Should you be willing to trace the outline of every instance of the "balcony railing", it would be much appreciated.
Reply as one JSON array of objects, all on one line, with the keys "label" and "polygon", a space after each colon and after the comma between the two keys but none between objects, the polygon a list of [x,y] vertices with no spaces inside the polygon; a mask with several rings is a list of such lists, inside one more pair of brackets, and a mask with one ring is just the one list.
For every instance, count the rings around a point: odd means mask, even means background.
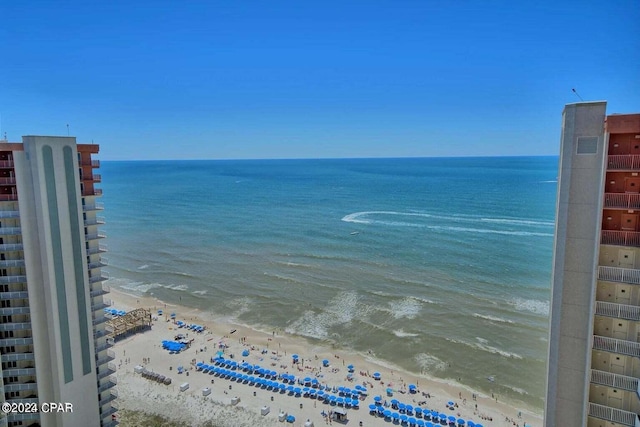
[{"label": "balcony railing", "polygon": [[117,381],[115,377],[109,377],[109,378],[105,383],[100,386],[99,385],[98,392],[102,393],[109,389],[114,387],[117,385]]},{"label": "balcony railing", "polygon": [[93,174],[92,178],[94,182],[100,182],[102,181],[101,176],[100,174]]},{"label": "balcony railing", "polygon": [[98,370],[100,371],[97,376],[98,376],[98,380],[102,380],[101,379],[114,374],[116,371],[116,367],[114,363],[106,363],[106,364],[102,366],[98,365]]},{"label": "balcony railing", "polygon": [[100,260],[95,262],[91,262],[88,264],[88,268],[91,269],[101,268],[104,267],[108,266],[108,259],[106,258],[100,258]]},{"label": "balcony railing", "polygon": [[640,155],[609,155],[608,157],[607,170],[635,170],[640,169]]},{"label": "balcony railing", "polygon": [[613,353],[626,355],[640,357],[640,343],[629,341],[594,335],[593,345],[593,349],[597,350],[601,350]]},{"label": "balcony railing", "polygon": [[640,194],[611,193],[605,193],[604,200],[604,207],[607,208],[635,209],[640,209]]},{"label": "balcony railing", "polygon": [[0,211],[0,218],[17,218],[20,216],[19,211],[15,210],[2,210],[4,211]]},{"label": "balcony railing", "polygon": [[593,369],[591,371],[591,383],[605,385],[613,388],[636,392],[638,389],[639,378],[636,378]]},{"label": "balcony railing", "polygon": [[87,205],[83,205],[83,211],[89,211],[102,210],[104,209],[104,205],[102,203],[96,202],[95,203]]},{"label": "balcony railing", "polygon": [[0,308],[0,316],[7,315],[9,315],[30,314],[30,307],[26,306],[18,306],[14,307],[10,307]]},{"label": "balcony railing", "polygon": [[0,227],[0,235],[20,235],[21,233],[21,228],[19,227]]},{"label": "balcony railing", "polygon": [[601,236],[601,244],[606,244],[624,246],[640,247],[640,232],[624,231],[603,230]]},{"label": "balcony railing", "polygon": [[21,283],[26,283],[27,280],[26,275],[12,275],[10,276],[0,276],[0,284]]},{"label": "balcony railing", "polygon": [[21,243],[14,243],[12,244],[0,244],[0,252],[21,251],[23,250],[23,244]]},{"label": "balcony railing", "polygon": [[15,291],[11,292],[0,292],[0,300],[6,300],[23,299],[27,299],[28,297],[28,291]]},{"label": "balcony railing", "polygon": [[90,283],[94,283],[107,280],[109,279],[109,275],[105,272],[103,270],[100,274],[100,275],[95,276],[91,276],[89,277],[89,281]]},{"label": "balcony railing", "polygon": [[632,427],[636,425],[636,420],[638,420],[638,415],[635,413],[617,409],[606,406],[593,403],[589,403],[589,416],[590,416],[608,421],[621,424]]},{"label": "balcony railing", "polygon": [[22,259],[18,259],[16,260],[0,260],[0,268],[17,267],[24,267],[26,262]]},{"label": "balcony railing", "polygon": [[23,369],[6,369],[2,371],[3,378],[15,376],[34,376],[35,374],[35,368],[27,368]]},{"label": "balcony railing", "polygon": [[640,321],[640,306],[626,305],[622,304],[599,301],[597,301],[595,314],[598,315],[609,317],[624,319],[635,321]]},{"label": "balcony railing", "polygon": [[9,423],[17,421],[21,421],[38,420],[40,419],[40,413],[38,412],[34,412],[32,413],[12,413],[7,415],[7,419]]},{"label": "balcony railing", "polygon": [[101,253],[107,252],[107,247],[103,245],[99,245],[96,247],[92,247],[87,250],[87,253],[91,255]]},{"label": "balcony railing", "polygon": [[14,177],[0,177],[0,185],[15,185],[16,183],[16,178]]},{"label": "balcony railing", "polygon": [[85,234],[86,241],[87,240],[91,240],[102,239],[107,237],[105,233],[103,232],[97,232],[99,233],[95,233]]},{"label": "balcony railing", "polygon": [[20,361],[33,361],[34,359],[34,354],[32,353],[11,353],[7,354],[3,354],[1,357],[1,362]]},{"label": "balcony railing", "polygon": [[103,397],[103,398],[99,400],[99,406],[103,406],[117,399],[118,395],[117,391],[116,389],[112,389],[108,391],[110,392],[104,393],[107,395]]},{"label": "balcony railing", "polygon": [[0,194],[0,201],[14,201],[18,200],[18,198],[17,194]]},{"label": "balcony railing", "polygon": [[32,326],[30,322],[17,322],[15,323],[1,323],[0,326],[0,331],[10,331],[27,330],[31,330]]},{"label": "balcony railing", "polygon": [[84,225],[87,226],[105,225],[105,221],[104,217],[97,217],[94,219],[88,219],[84,221]]},{"label": "balcony railing", "polygon": [[622,283],[636,284],[640,284],[640,270],[636,269],[630,269],[624,268],[603,266],[599,266],[598,271],[598,279],[608,281]]},{"label": "balcony railing", "polygon": [[114,414],[118,411],[118,409],[114,404],[113,402],[112,402],[109,408],[105,410],[101,413],[101,418],[104,419]]},{"label": "balcony railing", "polygon": [[29,337],[27,338],[14,338],[0,339],[0,347],[14,346],[25,345],[33,345],[33,338]]},{"label": "balcony railing", "polygon": [[30,383],[21,383],[15,384],[17,383],[8,384],[4,385],[5,392],[16,391],[22,391],[37,390],[37,383],[33,382],[28,382]]},{"label": "balcony railing", "polygon": [[0,160],[0,168],[12,168],[14,167],[14,163],[12,158],[11,160]]}]

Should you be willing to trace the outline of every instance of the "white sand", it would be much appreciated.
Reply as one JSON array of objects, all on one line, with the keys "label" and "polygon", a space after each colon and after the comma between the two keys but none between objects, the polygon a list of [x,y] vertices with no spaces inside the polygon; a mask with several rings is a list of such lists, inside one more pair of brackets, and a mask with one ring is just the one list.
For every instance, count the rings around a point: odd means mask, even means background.
[{"label": "white sand", "polygon": [[[542,425],[541,415],[525,409],[523,405],[514,405],[476,392],[477,400],[472,400],[472,391],[424,377],[378,365],[364,356],[326,347],[312,347],[302,338],[280,333],[269,334],[253,330],[240,325],[210,322],[203,313],[195,309],[171,305],[149,298],[134,297],[112,289],[110,297],[114,308],[126,310],[142,307],[151,309],[154,317],[158,309],[163,309],[165,316],[158,316],[151,331],[137,334],[117,342],[115,346],[119,398],[117,402],[120,408],[153,413],[195,425],[211,419],[229,427],[283,425],[303,426],[308,418],[318,427],[327,423],[320,412],[330,412],[334,407],[306,397],[296,397],[259,388],[195,371],[195,362],[210,363],[211,358],[216,356],[219,342],[226,344],[225,359],[232,353],[239,364],[243,361],[282,373],[287,372],[296,376],[317,378],[322,383],[353,388],[357,384],[367,384],[370,392],[358,409],[347,409],[350,426],[388,426],[389,421],[370,415],[369,408],[374,396],[379,395],[388,401],[395,398],[401,402],[415,406],[420,402],[427,401],[421,407],[480,423],[485,426]],[[170,354],[161,347],[161,340],[172,340],[180,332],[195,340],[190,348],[178,354]],[[162,385],[134,373],[136,364],[172,378],[172,385]],[[166,321],[171,312],[176,312],[178,320],[206,326],[206,331],[200,334],[179,328],[171,321]],[[277,422],[280,411],[296,416],[293,424]],[[356,367],[352,382],[347,381],[347,367],[350,363]],[[304,367],[292,363],[291,354],[298,354],[304,361]],[[407,384],[417,384],[418,394],[408,394]],[[380,372],[382,381],[374,381],[367,373]],[[260,415],[260,410],[264,405],[270,407],[270,413],[265,416]],[[446,408],[447,401],[453,401],[459,406],[453,410]],[[206,387],[211,388],[211,394],[203,398],[201,390]],[[322,359],[330,360],[330,368],[322,368]],[[189,382],[190,388],[182,393],[179,386]],[[189,373],[178,374],[177,366],[185,367]],[[248,357],[241,357],[243,349],[251,349]],[[394,390],[393,397],[386,396],[388,386]],[[230,405],[233,397],[241,399],[237,405]],[[143,363],[144,358],[149,358],[149,363]],[[429,393],[430,397],[424,397],[423,393]]]}]

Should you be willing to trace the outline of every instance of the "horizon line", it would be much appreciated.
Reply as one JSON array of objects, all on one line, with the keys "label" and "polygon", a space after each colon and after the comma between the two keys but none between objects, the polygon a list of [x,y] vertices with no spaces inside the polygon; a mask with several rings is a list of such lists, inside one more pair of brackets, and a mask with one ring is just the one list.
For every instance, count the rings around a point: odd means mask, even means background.
[{"label": "horizon line", "polygon": [[535,157],[539,158],[546,157],[559,157],[559,154],[552,155],[548,154],[546,155],[486,155],[464,156],[421,156],[373,157],[294,157],[254,158],[185,158],[171,159],[167,158],[151,159],[105,159],[99,158],[100,161],[129,162],[142,162],[146,161],[150,162],[173,161],[264,161],[279,161],[302,160],[395,160],[418,159],[464,159],[487,158],[518,158]]}]

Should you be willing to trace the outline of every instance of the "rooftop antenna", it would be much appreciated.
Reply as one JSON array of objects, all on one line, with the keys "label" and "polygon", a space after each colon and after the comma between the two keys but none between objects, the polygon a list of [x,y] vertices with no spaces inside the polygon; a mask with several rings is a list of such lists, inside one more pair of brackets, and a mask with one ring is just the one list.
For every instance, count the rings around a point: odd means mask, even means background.
[{"label": "rooftop antenna", "polygon": [[584,101],[583,99],[578,93],[575,88],[572,88],[572,92],[582,101]]},{"label": "rooftop antenna", "polygon": [[67,126],[67,133],[69,137],[69,124],[65,125]]}]

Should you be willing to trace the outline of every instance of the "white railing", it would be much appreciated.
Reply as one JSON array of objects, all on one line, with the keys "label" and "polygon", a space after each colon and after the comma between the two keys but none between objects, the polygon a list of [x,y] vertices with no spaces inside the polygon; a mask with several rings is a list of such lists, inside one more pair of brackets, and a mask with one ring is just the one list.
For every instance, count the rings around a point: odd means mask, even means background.
[{"label": "white railing", "polygon": [[607,208],[640,209],[640,194],[611,193],[605,193],[604,200],[604,207]]},{"label": "white railing", "polygon": [[637,378],[626,376],[593,369],[591,371],[591,382],[597,384],[605,385],[614,388],[635,392],[638,388],[639,384],[639,379]]},{"label": "white railing", "polygon": [[619,354],[640,357],[640,343],[629,341],[594,335],[593,340],[593,348],[597,350],[601,350]]},{"label": "white railing", "polygon": [[640,321],[640,307],[631,305],[627,305],[600,301],[596,301],[596,310],[595,314],[605,316],[636,321]]},{"label": "white railing", "polygon": [[598,280],[603,280],[622,283],[640,284],[640,270],[636,269],[630,269],[624,268],[603,266],[599,266],[598,275]]},{"label": "white railing", "polygon": [[640,155],[608,155],[608,164],[607,166],[608,170],[629,170],[640,169]]},{"label": "white railing", "polygon": [[603,230],[601,236],[601,244],[607,244],[623,246],[629,246],[640,247],[640,232],[624,231]]},{"label": "white railing", "polygon": [[613,408],[606,406],[593,403],[589,403],[589,415],[597,418],[621,424],[632,427],[635,426],[636,420],[638,416],[636,413],[626,411]]}]

